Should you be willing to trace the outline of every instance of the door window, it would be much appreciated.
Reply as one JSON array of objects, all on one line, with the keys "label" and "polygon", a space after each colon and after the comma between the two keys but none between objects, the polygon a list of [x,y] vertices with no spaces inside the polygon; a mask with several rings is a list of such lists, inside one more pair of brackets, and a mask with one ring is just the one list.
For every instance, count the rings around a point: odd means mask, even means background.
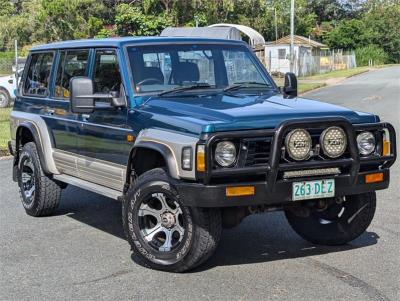
[{"label": "door window", "polygon": [[54,53],[50,52],[44,53],[36,53],[32,54],[26,78],[24,85],[24,94],[29,95],[41,97],[45,97],[49,95],[49,85],[52,65],[53,61]]},{"label": "door window", "polygon": [[96,50],[95,63],[93,75],[94,89],[94,93],[99,93],[120,92],[122,88],[121,85],[121,77],[119,67],[117,53],[113,50]]},{"label": "door window", "polygon": [[70,78],[77,76],[85,76],[87,73],[88,60],[89,54],[89,50],[75,50],[71,51],[65,51],[61,52],[60,61],[57,70],[56,82],[55,87],[55,98],[69,98],[70,93],[69,88]]}]

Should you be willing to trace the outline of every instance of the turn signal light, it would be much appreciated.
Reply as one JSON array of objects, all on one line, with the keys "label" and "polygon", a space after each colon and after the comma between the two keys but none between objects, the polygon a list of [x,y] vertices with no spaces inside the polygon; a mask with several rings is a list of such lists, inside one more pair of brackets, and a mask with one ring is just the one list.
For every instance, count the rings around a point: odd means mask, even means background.
[{"label": "turn signal light", "polygon": [[383,143],[383,156],[389,156],[390,154],[390,141],[388,140],[384,140]]},{"label": "turn signal light", "polygon": [[205,146],[203,145],[198,145],[196,155],[196,170],[199,172],[204,172],[205,170]]},{"label": "turn signal light", "polygon": [[383,173],[372,173],[374,174],[369,174],[365,176],[365,183],[371,183],[382,182],[384,178]]},{"label": "turn signal light", "polygon": [[236,187],[227,187],[226,190],[226,196],[230,197],[235,196],[245,196],[254,195],[255,193],[255,187],[253,186],[238,186]]}]

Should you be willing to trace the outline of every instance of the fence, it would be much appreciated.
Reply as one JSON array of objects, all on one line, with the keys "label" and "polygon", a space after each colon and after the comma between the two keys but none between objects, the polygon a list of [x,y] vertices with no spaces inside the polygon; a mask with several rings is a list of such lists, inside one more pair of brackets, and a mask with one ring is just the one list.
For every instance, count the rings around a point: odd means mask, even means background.
[{"label": "fence", "polygon": [[0,58],[0,75],[7,75],[13,73],[13,68],[12,68],[14,63],[14,59],[12,58]]},{"label": "fence", "polygon": [[[341,50],[332,50],[321,51],[317,53],[312,53],[309,51],[302,51],[300,50],[298,55],[295,51],[294,73],[298,76],[307,76],[324,73],[336,70],[341,70],[354,68],[357,67],[355,53],[353,52],[345,52]],[[266,53],[262,51],[258,51],[256,54],[266,68],[271,74],[280,76],[290,71],[290,62],[289,55],[282,57],[276,56],[270,51]]]},{"label": "fence", "polygon": [[5,57],[1,57],[0,55],[0,75],[8,75],[14,73],[15,73],[16,69],[19,69],[17,70],[24,68],[25,62],[26,62],[26,58],[22,57],[19,57],[18,60],[18,68],[16,68],[15,62],[15,58]]}]

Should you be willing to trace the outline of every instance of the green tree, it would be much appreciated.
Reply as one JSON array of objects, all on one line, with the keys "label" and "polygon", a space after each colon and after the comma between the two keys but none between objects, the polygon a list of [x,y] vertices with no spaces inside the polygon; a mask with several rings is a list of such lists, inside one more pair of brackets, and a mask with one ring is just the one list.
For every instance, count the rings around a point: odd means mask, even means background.
[{"label": "green tree", "polygon": [[371,43],[371,33],[369,29],[365,27],[363,20],[353,19],[340,22],[337,27],[333,28],[324,38],[324,42],[328,44],[329,47],[333,48],[356,49],[354,48],[365,46]]},{"label": "green tree", "polygon": [[158,35],[164,28],[172,25],[172,21],[170,17],[163,14],[157,16],[144,14],[144,13],[141,7],[132,5],[122,4],[117,7],[117,11],[115,21],[117,28],[117,33],[123,36],[130,35],[141,36]]},{"label": "green tree", "polygon": [[101,19],[102,14],[105,10],[105,6],[101,2],[94,0],[41,0],[41,8],[37,17],[38,21],[41,26],[36,27],[35,38],[46,42],[51,41],[93,37],[103,26]]}]

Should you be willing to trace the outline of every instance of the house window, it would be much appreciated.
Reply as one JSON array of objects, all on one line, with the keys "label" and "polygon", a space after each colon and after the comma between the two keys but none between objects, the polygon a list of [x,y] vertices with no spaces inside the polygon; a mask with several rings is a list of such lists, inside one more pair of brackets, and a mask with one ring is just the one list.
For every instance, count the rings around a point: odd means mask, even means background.
[{"label": "house window", "polygon": [[278,59],[286,59],[286,49],[278,49]]}]

